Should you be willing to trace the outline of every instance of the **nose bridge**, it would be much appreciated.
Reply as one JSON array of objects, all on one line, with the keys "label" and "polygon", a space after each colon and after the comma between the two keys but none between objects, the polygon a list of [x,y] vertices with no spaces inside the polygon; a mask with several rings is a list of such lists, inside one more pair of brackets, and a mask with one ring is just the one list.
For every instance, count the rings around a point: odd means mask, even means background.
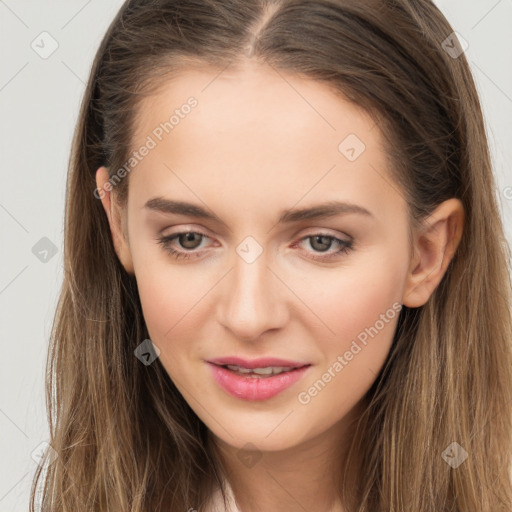
[{"label": "nose bridge", "polygon": [[279,281],[268,268],[271,263],[269,254],[263,250],[262,246],[251,237],[247,237],[237,248],[233,260],[233,269],[228,278],[223,290],[221,301],[221,320],[225,327],[229,328],[237,338],[254,339],[267,330],[279,327],[285,319],[285,304],[282,292],[279,288]]}]

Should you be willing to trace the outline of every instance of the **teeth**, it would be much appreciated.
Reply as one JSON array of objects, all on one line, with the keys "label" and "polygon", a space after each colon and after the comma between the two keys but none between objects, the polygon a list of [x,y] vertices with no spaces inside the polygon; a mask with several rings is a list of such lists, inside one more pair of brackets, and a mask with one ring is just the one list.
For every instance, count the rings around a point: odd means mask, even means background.
[{"label": "teeth", "polygon": [[274,367],[256,368],[250,369],[241,367],[234,365],[227,365],[228,369],[238,372],[242,374],[254,373],[258,375],[264,375],[268,376],[290,371],[296,369],[291,367]]}]

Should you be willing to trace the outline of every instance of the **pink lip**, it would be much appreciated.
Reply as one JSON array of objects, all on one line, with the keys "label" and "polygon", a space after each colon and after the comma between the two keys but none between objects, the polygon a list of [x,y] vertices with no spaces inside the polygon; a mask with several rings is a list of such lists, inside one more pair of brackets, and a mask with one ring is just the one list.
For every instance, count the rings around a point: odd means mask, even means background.
[{"label": "pink lip", "polygon": [[258,368],[262,368],[270,366],[279,367],[296,367],[300,368],[309,364],[304,362],[292,361],[276,358],[260,358],[251,360],[247,360],[237,357],[226,357],[224,358],[217,358],[206,361],[218,365],[234,365],[249,369]]},{"label": "pink lip", "polygon": [[[301,378],[307,371],[310,365],[269,377],[250,377],[238,374],[228,369],[208,361],[215,381],[227,392],[237,398],[252,401],[260,401],[268,399],[280,393],[291,386]],[[259,362],[260,367],[271,366],[289,366],[282,364],[262,364]],[[236,366],[243,366],[241,363]],[[256,364],[252,367],[259,367]],[[228,364],[236,364],[234,363],[225,363]]]}]

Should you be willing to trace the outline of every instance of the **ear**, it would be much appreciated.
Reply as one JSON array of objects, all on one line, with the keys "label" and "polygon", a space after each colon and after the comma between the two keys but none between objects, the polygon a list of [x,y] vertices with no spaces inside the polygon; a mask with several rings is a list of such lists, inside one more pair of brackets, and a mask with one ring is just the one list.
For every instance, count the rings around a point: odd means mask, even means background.
[{"label": "ear", "polygon": [[100,167],[96,172],[96,183],[98,194],[97,196],[101,201],[109,222],[112,239],[116,253],[122,265],[128,273],[134,275],[134,270],[133,263],[126,233],[127,231],[121,214],[121,210],[111,192],[112,188],[109,178],[108,169],[105,167]]},{"label": "ear", "polygon": [[412,308],[424,305],[440,282],[461,240],[464,222],[464,209],[460,200],[452,198],[442,202],[423,223],[421,229],[414,233],[414,244],[413,253],[402,300],[403,304]]}]

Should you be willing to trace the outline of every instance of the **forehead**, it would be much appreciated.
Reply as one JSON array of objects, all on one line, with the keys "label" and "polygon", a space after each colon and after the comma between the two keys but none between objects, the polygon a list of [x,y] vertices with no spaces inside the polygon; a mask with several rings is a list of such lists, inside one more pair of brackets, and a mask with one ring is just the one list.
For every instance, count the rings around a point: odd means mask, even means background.
[{"label": "forehead", "polygon": [[[347,100],[343,95],[326,84],[296,75],[289,74],[270,66],[251,63],[235,69],[228,68],[221,70],[206,67],[202,69],[195,66],[183,69],[160,87],[158,92],[140,101],[133,139],[136,145],[162,123],[169,120],[174,112],[178,110],[180,127],[175,126],[167,140],[174,139],[190,125],[198,136],[204,133],[222,135],[229,131],[234,144],[243,139],[248,148],[265,140],[273,145],[281,146],[288,141],[311,140],[317,144],[323,140],[325,146],[337,146],[340,140],[350,133],[354,133],[362,140],[374,138],[379,134],[368,135],[376,124],[366,111]],[[192,96],[198,104],[186,114],[179,112]]]},{"label": "forehead", "polygon": [[[223,192],[224,197],[236,198],[249,208],[257,194],[261,210],[261,193],[272,203],[271,196],[280,197],[293,204],[308,193],[308,199],[339,199],[340,192],[349,200],[361,196],[363,187],[367,202],[379,203],[383,202],[383,188],[390,179],[386,174],[386,160],[380,132],[370,115],[323,83],[278,71],[271,67],[252,64],[243,69],[219,71],[207,68],[184,70],[163,85],[157,93],[143,100],[139,106],[137,123],[134,128],[133,147],[138,148],[150,138],[156,143],[129,178],[141,196],[162,195],[166,189],[175,197],[178,189],[191,198],[190,192],[205,193],[206,188]],[[196,106],[186,108],[191,97]]]}]

